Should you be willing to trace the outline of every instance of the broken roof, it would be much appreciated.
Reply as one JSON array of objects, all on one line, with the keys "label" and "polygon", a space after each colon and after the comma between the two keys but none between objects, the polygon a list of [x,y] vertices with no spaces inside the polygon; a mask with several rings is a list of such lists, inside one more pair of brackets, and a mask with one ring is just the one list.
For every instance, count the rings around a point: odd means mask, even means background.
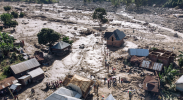
[{"label": "broken roof", "polygon": [[130,55],[143,56],[148,56],[149,54],[149,50],[147,49],[129,49],[129,51],[128,51]]},{"label": "broken roof", "polygon": [[44,60],[43,53],[44,52],[35,51],[35,55],[34,53],[36,59],[39,61],[43,61]]},{"label": "broken roof", "polygon": [[80,100],[82,99],[77,99],[81,97],[81,96],[78,92],[71,90],[68,89],[63,87],[61,87],[58,89],[48,97],[44,100]]},{"label": "broken roof", "polygon": [[55,45],[52,47],[50,48],[57,49],[63,49],[69,46],[70,46],[70,44],[62,41],[59,42]]},{"label": "broken roof", "polygon": [[131,56],[130,62],[132,63],[136,63],[140,64],[145,58],[146,57],[141,57],[133,56],[132,58]]},{"label": "broken roof", "polygon": [[15,74],[17,74],[25,71],[36,67],[40,66],[40,63],[34,58],[29,60],[13,65],[11,66],[10,67]]},{"label": "broken roof", "polygon": [[116,39],[116,40],[120,40],[124,38],[126,36],[124,32],[117,29],[115,31],[111,32],[105,32],[105,33],[104,37],[108,39],[108,38],[114,34],[114,35]]},{"label": "broken roof", "polygon": [[163,64],[162,63],[158,63],[149,61],[143,60],[140,66],[141,67],[150,69],[158,71],[161,71],[163,67]]},{"label": "broken roof", "polygon": [[146,77],[143,83],[143,89],[149,91],[155,92],[159,92],[159,88],[160,84],[159,78],[155,76],[146,76]]},{"label": "broken roof", "polygon": [[44,72],[40,67],[38,68],[33,70],[27,73],[33,78],[36,77],[42,74],[44,74]]},{"label": "broken roof", "polygon": [[176,82],[176,84],[182,84],[183,82],[183,74]]},{"label": "broken roof", "polygon": [[82,93],[82,97],[83,95],[84,99],[87,95],[90,89],[90,87],[93,83],[93,81],[89,79],[85,78],[75,74],[76,75],[70,75],[66,76],[66,77],[63,82],[63,85],[66,86],[70,86],[71,84],[75,85],[79,87]]},{"label": "broken roof", "polygon": [[12,77],[9,77],[1,81],[0,82],[0,90],[1,90],[9,86],[18,82],[18,81],[15,77],[11,76]]}]

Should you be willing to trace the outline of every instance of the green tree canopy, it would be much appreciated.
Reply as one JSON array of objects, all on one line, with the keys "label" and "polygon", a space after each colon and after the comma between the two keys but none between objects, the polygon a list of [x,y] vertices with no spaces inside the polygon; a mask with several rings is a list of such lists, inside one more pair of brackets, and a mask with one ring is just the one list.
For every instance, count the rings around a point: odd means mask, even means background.
[{"label": "green tree canopy", "polygon": [[10,6],[6,6],[5,5],[4,10],[7,11],[11,10],[11,7]]},{"label": "green tree canopy", "polygon": [[72,44],[73,43],[72,39],[70,42],[69,37],[65,36],[67,37],[63,37],[62,41],[66,42],[67,43]]},{"label": "green tree canopy", "polygon": [[102,23],[107,23],[108,21],[104,16],[108,15],[107,14],[105,9],[103,8],[99,8],[95,9],[95,10],[92,17],[94,18],[92,19],[97,19]]},{"label": "green tree canopy", "polygon": [[14,18],[18,18],[18,13],[13,11],[12,13],[11,11],[11,14]]},{"label": "green tree canopy", "polygon": [[12,37],[11,37],[6,33],[0,33],[1,38],[0,39],[0,50],[3,51],[3,55],[5,55],[6,56],[10,50],[11,50],[15,47],[14,46],[13,44],[15,39]]},{"label": "green tree canopy", "polygon": [[52,29],[44,28],[41,30],[42,31],[37,34],[39,44],[48,45],[50,47],[56,42],[59,40],[61,35],[53,30]]},{"label": "green tree canopy", "polygon": [[21,12],[19,16],[21,18],[23,18],[25,14],[26,13]]},{"label": "green tree canopy", "polygon": [[5,23],[10,22],[13,17],[11,14],[7,13],[3,13],[1,16],[1,20]]}]

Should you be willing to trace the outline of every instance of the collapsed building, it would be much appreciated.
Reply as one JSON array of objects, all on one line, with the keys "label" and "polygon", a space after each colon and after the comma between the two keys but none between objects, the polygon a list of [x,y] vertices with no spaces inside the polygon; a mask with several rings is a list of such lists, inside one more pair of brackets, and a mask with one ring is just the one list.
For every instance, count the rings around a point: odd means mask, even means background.
[{"label": "collapsed building", "polygon": [[173,62],[176,57],[176,53],[175,55],[172,51],[161,50],[157,49],[158,50],[149,50],[150,52],[148,58],[152,61],[156,62],[160,62],[163,63],[163,66],[169,66],[169,64]]}]

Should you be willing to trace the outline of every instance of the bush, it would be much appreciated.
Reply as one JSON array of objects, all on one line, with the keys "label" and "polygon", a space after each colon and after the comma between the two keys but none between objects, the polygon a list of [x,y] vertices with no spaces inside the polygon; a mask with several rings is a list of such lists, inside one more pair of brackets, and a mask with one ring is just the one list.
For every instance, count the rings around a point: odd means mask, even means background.
[{"label": "bush", "polygon": [[25,15],[25,13],[21,12],[19,16],[21,18],[23,18]]},{"label": "bush", "polygon": [[158,49],[154,47],[150,49],[154,50],[153,51]]},{"label": "bush", "polygon": [[9,6],[5,6],[4,9],[6,11],[11,10],[11,7]]},{"label": "bush", "polygon": [[23,55],[19,54],[18,57],[18,58],[20,61],[24,61]]},{"label": "bush", "polygon": [[7,66],[3,68],[3,75],[10,76],[11,76],[11,73],[10,66]]},{"label": "bush", "polygon": [[18,18],[18,13],[13,11],[12,13],[11,11],[11,14],[14,18]]},{"label": "bush", "polygon": [[17,57],[16,58],[16,53],[13,52],[11,55],[11,59],[16,59]]},{"label": "bush", "polygon": [[6,66],[6,60],[3,60],[1,63],[2,68],[4,66]]},{"label": "bush", "polygon": [[182,69],[183,64],[183,60],[182,57],[178,60],[179,63],[179,65]]}]

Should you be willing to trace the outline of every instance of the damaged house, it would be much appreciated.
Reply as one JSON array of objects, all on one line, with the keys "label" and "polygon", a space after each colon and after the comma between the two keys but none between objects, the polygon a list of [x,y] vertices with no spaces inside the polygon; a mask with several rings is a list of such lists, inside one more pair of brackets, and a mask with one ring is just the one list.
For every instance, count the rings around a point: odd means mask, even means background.
[{"label": "damaged house", "polygon": [[176,83],[176,89],[182,92],[183,92],[183,75],[176,81],[175,85]]},{"label": "damaged house", "polygon": [[125,36],[124,32],[117,29],[115,31],[111,32],[105,32],[104,37],[105,38],[107,39],[107,45],[111,46],[120,47],[124,42],[124,40],[123,40],[126,35]]},{"label": "damaged house", "polygon": [[69,87],[73,90],[77,91],[83,98],[86,98],[89,93],[91,89],[91,87],[94,83],[92,80],[85,78],[75,74],[76,75],[67,75],[63,82],[63,85],[67,87]]},{"label": "damaged house", "polygon": [[159,92],[160,86],[160,81],[158,77],[159,76],[148,76],[150,75],[146,76],[146,77],[143,83],[143,89],[147,91],[158,92]]},{"label": "damaged house", "polygon": [[150,52],[148,57],[151,61],[155,62],[159,62],[163,63],[163,66],[169,66],[169,64],[173,62],[176,57],[176,53],[175,55],[172,51],[161,50],[157,49],[158,50],[149,50]]}]

